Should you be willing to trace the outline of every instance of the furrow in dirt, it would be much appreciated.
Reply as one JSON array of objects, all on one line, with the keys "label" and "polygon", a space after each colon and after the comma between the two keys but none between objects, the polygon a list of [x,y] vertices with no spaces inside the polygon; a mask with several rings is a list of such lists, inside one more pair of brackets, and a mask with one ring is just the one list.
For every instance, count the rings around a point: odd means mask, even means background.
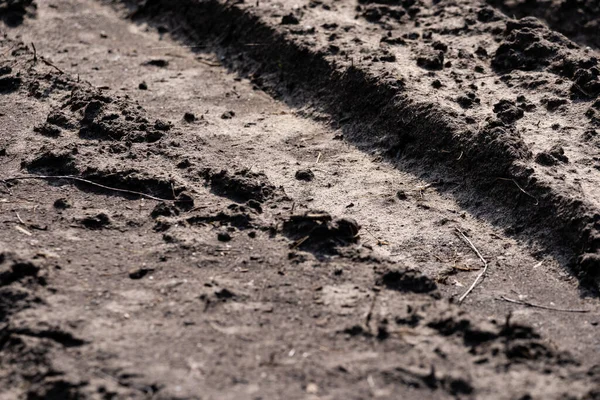
[{"label": "furrow in dirt", "polygon": [[[464,180],[470,200],[474,192],[484,202],[489,203],[488,218],[506,227],[519,226],[545,243],[548,249],[561,243],[578,258],[573,270],[585,281],[595,281],[599,272],[598,226],[599,184],[597,124],[599,84],[596,53],[582,48],[533,19],[512,20],[479,1],[408,2],[384,4],[373,2],[351,3],[312,2],[299,8],[290,2],[229,5],[215,1],[191,1],[171,2],[151,1],[133,10],[133,17],[148,16],[184,28],[202,43],[211,38],[222,48],[223,62],[267,91],[279,94],[291,104],[323,112],[333,125],[341,124],[345,139],[368,151],[377,151],[387,159],[419,160],[430,168],[429,179]],[[494,212],[499,208],[510,213],[510,221]]]},{"label": "furrow in dirt", "polygon": [[[415,398],[489,397],[508,398],[527,396],[593,398],[597,393],[597,369],[560,349],[525,322],[510,316],[499,319],[473,315],[442,299],[433,279],[384,259],[359,242],[360,228],[355,221],[304,207],[296,210],[295,201],[265,175],[242,166],[246,158],[216,146],[228,142],[210,133],[216,124],[186,126],[181,120],[172,125],[158,113],[150,113],[128,96],[94,86],[60,71],[64,69],[22,43],[3,39],[0,43],[9,89],[2,93],[3,115],[2,158],[4,229],[0,230],[0,240],[15,249],[0,256],[0,282],[2,289],[31,292],[33,297],[11,296],[2,311],[0,344],[3,397],[39,398],[195,398],[285,397],[363,398],[368,396]],[[105,187],[65,178],[49,180],[8,180],[25,174],[77,176]],[[69,18],[68,9],[80,12],[81,2],[60,2],[59,18]],[[200,105],[213,109],[222,99],[201,101]],[[113,84],[127,77],[109,69]],[[166,200],[160,201],[135,196],[133,190]],[[39,42],[50,48],[50,36]],[[87,11],[100,12],[89,2]]]}]

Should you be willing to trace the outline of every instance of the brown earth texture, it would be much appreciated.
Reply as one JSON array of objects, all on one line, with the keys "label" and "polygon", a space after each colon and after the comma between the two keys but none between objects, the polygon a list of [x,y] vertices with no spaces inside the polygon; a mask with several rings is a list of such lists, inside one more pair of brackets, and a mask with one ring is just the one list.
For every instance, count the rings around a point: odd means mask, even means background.
[{"label": "brown earth texture", "polygon": [[600,6],[596,0],[35,0],[0,0],[0,399],[600,399]]}]

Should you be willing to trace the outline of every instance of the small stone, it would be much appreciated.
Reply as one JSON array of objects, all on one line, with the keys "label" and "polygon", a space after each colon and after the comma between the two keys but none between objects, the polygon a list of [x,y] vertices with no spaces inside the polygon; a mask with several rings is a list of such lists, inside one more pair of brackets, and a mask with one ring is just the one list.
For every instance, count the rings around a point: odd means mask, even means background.
[{"label": "small stone", "polygon": [[306,387],[306,393],[311,394],[317,394],[319,390],[318,386],[314,383],[308,383]]},{"label": "small stone", "polygon": [[405,200],[407,199],[407,195],[404,190],[399,190],[398,192],[397,190],[396,197],[400,200]]},{"label": "small stone", "polygon": [[138,86],[139,89],[142,90],[148,90],[148,86],[146,82],[144,81],[142,81]]}]

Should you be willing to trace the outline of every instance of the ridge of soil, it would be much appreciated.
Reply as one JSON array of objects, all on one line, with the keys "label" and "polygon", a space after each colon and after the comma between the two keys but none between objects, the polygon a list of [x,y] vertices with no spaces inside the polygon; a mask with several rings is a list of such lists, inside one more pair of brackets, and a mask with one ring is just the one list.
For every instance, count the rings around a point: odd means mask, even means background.
[{"label": "ridge of soil", "polygon": [[[478,1],[413,2],[381,5],[369,2],[355,6],[320,2],[297,8],[290,2],[229,5],[218,1],[185,1],[174,3],[155,0],[133,8],[132,17],[148,16],[187,29],[188,34],[202,42],[211,37],[223,51],[223,62],[264,89],[276,93],[293,104],[315,107],[335,125],[343,121],[344,138],[365,149],[379,151],[383,157],[425,160],[431,165],[432,180],[460,178],[492,204],[489,217],[506,226],[517,226],[546,243],[549,249],[559,244],[577,258],[571,267],[582,281],[596,286],[600,271],[600,221],[598,216],[600,172],[598,168],[597,106],[600,84],[596,57],[534,19],[511,20]],[[491,210],[503,208],[502,218]],[[422,82],[432,82],[428,90]],[[589,120],[583,127],[578,121]],[[292,15],[291,23],[283,18]],[[457,63],[460,68],[447,68]]]}]

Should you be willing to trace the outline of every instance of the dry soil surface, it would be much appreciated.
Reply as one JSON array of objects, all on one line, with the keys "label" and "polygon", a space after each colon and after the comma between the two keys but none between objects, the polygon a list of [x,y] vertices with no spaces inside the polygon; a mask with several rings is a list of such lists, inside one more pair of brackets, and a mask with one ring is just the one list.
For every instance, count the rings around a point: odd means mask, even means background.
[{"label": "dry soil surface", "polygon": [[385,398],[600,399],[600,303],[597,293],[600,271],[600,73],[592,36],[584,29],[560,30],[535,1],[519,8],[519,21],[503,15],[514,3],[468,0],[262,1],[254,3],[187,0],[176,1],[0,0],[2,21],[0,44],[0,399],[241,399],[346,399]]}]

